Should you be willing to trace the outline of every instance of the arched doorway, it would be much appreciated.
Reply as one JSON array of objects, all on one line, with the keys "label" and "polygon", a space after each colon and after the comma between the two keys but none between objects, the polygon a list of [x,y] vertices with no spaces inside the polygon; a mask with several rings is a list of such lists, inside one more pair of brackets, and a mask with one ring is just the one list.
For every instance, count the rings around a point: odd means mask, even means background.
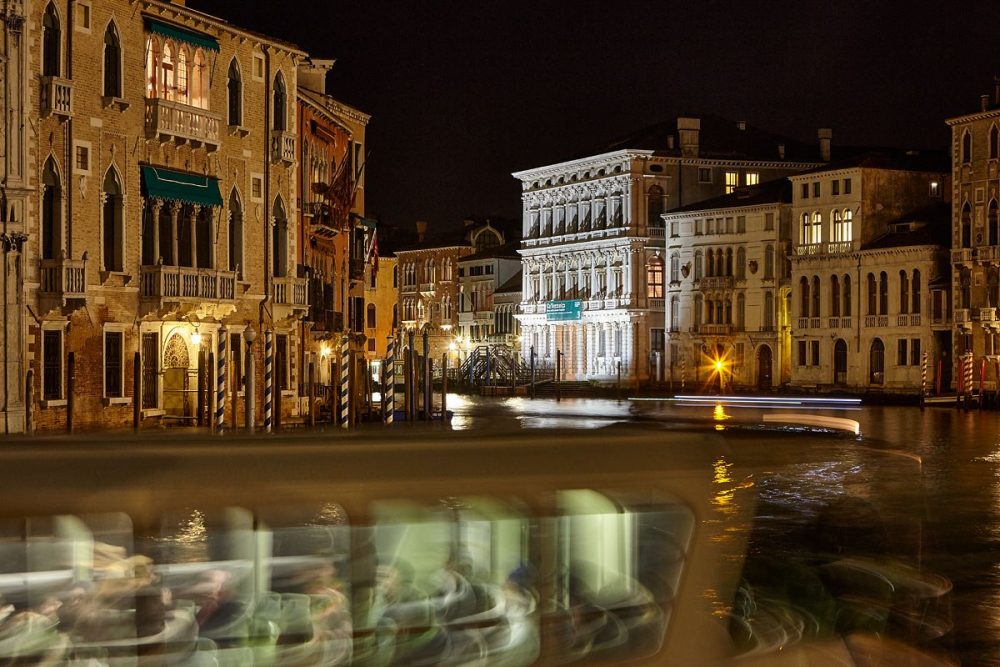
[{"label": "arched doorway", "polygon": [[191,395],[192,373],[189,353],[187,341],[179,333],[174,333],[168,340],[164,348],[163,361],[163,408],[167,415],[179,417],[190,417],[194,415],[194,407],[193,402],[197,398]]},{"label": "arched doorway", "polygon": [[885,351],[883,342],[878,338],[873,340],[870,348],[869,365],[869,383],[873,385],[882,385],[884,382],[884,363]]},{"label": "arched doorway", "polygon": [[767,345],[761,345],[758,351],[758,377],[757,384],[759,389],[770,389],[772,386],[772,353],[771,348]]},{"label": "arched doorway", "polygon": [[834,384],[839,385],[847,385],[847,380],[848,350],[846,341],[842,339],[838,339],[835,344],[834,351]]}]

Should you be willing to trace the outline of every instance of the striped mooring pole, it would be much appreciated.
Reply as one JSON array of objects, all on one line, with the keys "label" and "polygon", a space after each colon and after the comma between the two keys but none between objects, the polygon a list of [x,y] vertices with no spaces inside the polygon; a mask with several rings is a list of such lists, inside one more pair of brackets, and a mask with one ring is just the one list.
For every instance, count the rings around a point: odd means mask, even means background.
[{"label": "striped mooring pole", "polygon": [[341,353],[340,376],[339,388],[340,404],[340,411],[339,420],[341,428],[348,428],[350,412],[349,407],[350,398],[349,393],[350,361],[349,337],[342,338]]},{"label": "striped mooring pole", "polygon": [[921,397],[927,396],[927,375],[928,355],[927,351],[923,351],[921,355]]},{"label": "striped mooring pole", "polygon": [[217,431],[221,433],[224,428],[224,421],[226,401],[226,371],[227,331],[224,327],[220,326],[218,334],[217,373],[217,395],[215,421]]},{"label": "striped mooring pole", "polygon": [[681,375],[680,386],[682,392],[685,386],[686,378],[686,356],[681,356]]},{"label": "striped mooring pole", "polygon": [[387,344],[386,356],[383,371],[383,385],[384,409],[383,420],[386,425],[391,425],[394,420],[394,409],[395,405],[394,394],[395,372],[394,340],[390,335]]},{"label": "striped mooring pole", "polygon": [[264,351],[265,361],[264,384],[264,428],[265,432],[271,432],[272,428],[272,412],[273,402],[272,398],[273,382],[273,332],[268,329],[265,333],[265,347]]}]

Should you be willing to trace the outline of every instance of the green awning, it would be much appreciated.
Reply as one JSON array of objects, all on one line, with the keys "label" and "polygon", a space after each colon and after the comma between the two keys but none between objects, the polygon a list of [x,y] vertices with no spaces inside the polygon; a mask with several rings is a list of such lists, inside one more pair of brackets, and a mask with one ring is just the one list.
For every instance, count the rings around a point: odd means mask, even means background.
[{"label": "green awning", "polygon": [[143,165],[141,169],[142,183],[142,193],[144,197],[194,204],[212,206],[222,206],[223,202],[219,188],[218,179],[208,176],[186,173],[158,167]]},{"label": "green awning", "polygon": [[171,24],[166,23],[149,18],[145,18],[145,24],[146,28],[149,32],[163,36],[175,40],[184,42],[214,51],[219,51],[219,45],[217,40],[210,36]]}]

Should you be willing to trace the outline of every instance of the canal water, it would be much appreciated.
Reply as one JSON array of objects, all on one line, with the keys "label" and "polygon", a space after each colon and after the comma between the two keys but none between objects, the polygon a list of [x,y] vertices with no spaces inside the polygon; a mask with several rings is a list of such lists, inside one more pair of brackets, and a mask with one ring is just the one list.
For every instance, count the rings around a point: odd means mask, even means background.
[{"label": "canal water", "polygon": [[[756,487],[755,522],[749,542],[746,572],[755,577],[757,596],[765,588],[773,599],[775,571],[784,572],[785,600],[793,608],[814,604],[804,615],[813,623],[824,616],[816,595],[796,596],[793,587],[814,590],[816,566],[826,568],[836,556],[884,564],[876,575],[916,598],[927,598],[911,604],[902,639],[957,665],[1000,665],[1000,412],[930,408],[869,406],[840,410],[811,410],[807,413],[855,419],[860,424],[861,436],[818,436],[807,432],[777,433],[755,430],[770,409],[710,405],[695,407],[664,401],[621,401],[598,399],[495,399],[449,395],[449,409],[454,411],[453,429],[479,428],[516,423],[523,428],[596,428],[619,422],[651,422],[675,429],[727,430],[732,445],[728,459],[716,462],[716,477],[721,487],[750,483]],[[951,594],[933,601],[928,589],[941,591],[951,585]],[[829,623],[842,628],[845,619],[840,615]]]}]

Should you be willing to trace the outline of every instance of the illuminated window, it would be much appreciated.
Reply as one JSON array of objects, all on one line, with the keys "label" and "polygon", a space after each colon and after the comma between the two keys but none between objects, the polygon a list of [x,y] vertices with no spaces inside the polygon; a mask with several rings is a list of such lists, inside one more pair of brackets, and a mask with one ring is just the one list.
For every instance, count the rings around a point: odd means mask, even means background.
[{"label": "illuminated window", "polygon": [[758,184],[760,176],[758,172],[747,172],[745,175],[745,184],[749,186]]},{"label": "illuminated window", "polygon": [[739,176],[738,172],[728,171],[725,174],[725,193],[729,194],[733,192],[739,184]]},{"label": "illuminated window", "polygon": [[940,183],[936,181],[932,181],[929,185],[929,196],[937,198],[941,196],[941,188]]},{"label": "illuminated window", "polygon": [[664,268],[662,260],[656,258],[647,265],[647,296],[650,298],[657,298],[662,299],[664,295],[664,286],[663,282],[664,276]]}]

